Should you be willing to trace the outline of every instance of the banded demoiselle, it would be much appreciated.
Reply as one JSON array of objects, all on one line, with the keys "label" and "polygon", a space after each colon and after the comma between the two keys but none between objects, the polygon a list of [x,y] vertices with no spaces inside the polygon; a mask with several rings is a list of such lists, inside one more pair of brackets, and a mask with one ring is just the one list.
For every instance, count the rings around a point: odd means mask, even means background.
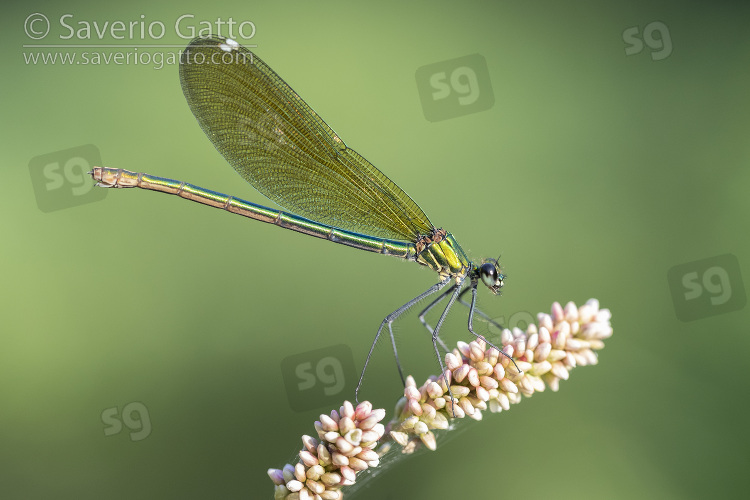
[{"label": "banded demoiselle", "polygon": [[[381,323],[364,364],[355,395],[359,393],[367,366],[383,329],[387,325],[399,373],[403,383],[404,379],[391,325],[397,318],[421,300],[440,293],[418,316],[431,335],[434,349],[443,374],[445,370],[438,346],[447,351],[438,333],[456,300],[469,306],[468,330],[504,355],[508,355],[473,330],[474,312],[487,319],[491,319],[475,308],[478,282],[484,283],[494,295],[499,294],[505,278],[496,259],[486,259],[478,265],[470,261],[452,234],[434,226],[415,202],[388,177],[343,142],[339,137],[287,83],[259,58],[232,39],[210,36],[194,39],[181,56],[179,69],[182,88],[188,104],[203,130],[220,153],[243,178],[260,192],[291,213],[269,208],[179,181],[120,169],[96,167],[90,172],[98,186],[124,188],[136,187],[166,193],[347,246],[416,262],[438,272],[438,282],[385,317]],[[424,319],[427,312],[448,297],[448,302],[433,329]],[[470,289],[472,296],[469,304],[461,299]]]}]

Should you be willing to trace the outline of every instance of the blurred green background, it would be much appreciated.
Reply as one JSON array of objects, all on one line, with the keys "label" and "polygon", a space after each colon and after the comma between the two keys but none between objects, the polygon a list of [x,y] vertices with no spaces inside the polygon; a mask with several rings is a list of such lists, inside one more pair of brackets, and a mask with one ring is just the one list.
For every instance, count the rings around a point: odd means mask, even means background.
[{"label": "blurred green background", "polygon": [[[739,300],[733,310],[680,322],[671,291],[681,286],[668,278],[670,268],[733,253],[742,272],[728,271],[736,295],[749,277],[750,44],[747,3],[651,2],[445,2],[195,2],[31,2],[5,7],[2,21],[2,130],[0,340],[0,498],[271,498],[273,488],[265,470],[291,461],[318,414],[332,407],[292,411],[282,379],[281,362],[289,356],[343,343],[350,347],[358,371],[380,320],[389,312],[436,281],[434,274],[417,266],[339,246],[172,198],[142,191],[112,191],[99,201],[43,213],[37,200],[56,196],[32,183],[32,158],[88,144],[98,147],[104,165],[176,178],[261,203],[266,201],[234,173],[207,140],[184,102],[175,66],[26,64],[27,54],[64,49],[23,48],[23,44],[187,44],[173,31],[176,18],[250,20],[256,25],[255,49],[347,142],[402,186],[438,225],[450,229],[473,258],[501,255],[509,280],[501,299],[480,291],[480,306],[496,318],[548,310],[552,302],[597,298],[613,312],[614,336],[600,354],[600,366],[576,369],[558,393],[546,392],[468,429],[433,453],[402,462],[357,496],[362,499],[493,498],[741,498],[748,490],[749,309]],[[418,67],[478,53],[486,59],[495,100],[491,109],[437,122],[425,120],[414,75]],[[160,40],[60,39],[59,17],[70,13],[69,22],[162,21],[168,30]],[[405,365],[420,380],[437,371],[427,337],[413,312],[397,324]],[[371,369],[363,395],[390,412],[401,388],[387,348],[381,348]],[[151,429],[144,439],[125,423],[119,433],[110,419],[132,402],[144,406]],[[42,13],[54,24],[45,40],[31,40],[23,30],[26,18]],[[466,339],[464,310],[451,316],[445,331],[449,340]],[[638,51],[646,27],[658,20],[667,29],[650,34]],[[89,183],[73,168],[70,184]]]}]

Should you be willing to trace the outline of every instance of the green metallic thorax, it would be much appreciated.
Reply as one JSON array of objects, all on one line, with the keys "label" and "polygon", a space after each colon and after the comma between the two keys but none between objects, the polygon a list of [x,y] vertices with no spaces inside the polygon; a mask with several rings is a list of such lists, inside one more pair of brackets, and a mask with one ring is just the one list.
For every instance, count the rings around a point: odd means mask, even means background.
[{"label": "green metallic thorax", "polygon": [[468,258],[452,234],[448,233],[443,230],[438,230],[420,252],[420,242],[417,243],[418,253],[416,259],[418,263],[422,264],[439,273],[442,278],[462,276],[465,275],[470,265]]}]

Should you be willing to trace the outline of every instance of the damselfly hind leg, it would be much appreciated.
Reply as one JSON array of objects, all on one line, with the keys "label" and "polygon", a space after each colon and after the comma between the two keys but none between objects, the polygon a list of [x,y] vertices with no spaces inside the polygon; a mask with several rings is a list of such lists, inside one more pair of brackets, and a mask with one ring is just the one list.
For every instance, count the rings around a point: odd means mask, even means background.
[{"label": "damselfly hind leg", "polygon": [[439,332],[451,308],[457,299],[466,277],[466,272],[464,275],[456,279],[457,283],[453,288],[453,292],[450,297],[449,301],[437,322],[432,334],[433,345],[438,362],[441,369],[441,374],[440,376],[444,381],[450,397],[452,417],[456,418],[455,407],[458,403],[458,399],[454,397],[451,389],[450,382],[446,374],[446,370],[442,358],[438,349],[437,340],[439,337]]},{"label": "damselfly hind leg", "polygon": [[[434,334],[434,330],[425,319],[426,314],[445,298],[452,294],[457,286],[455,283],[447,290],[425,307],[420,313],[418,317],[423,326],[427,329],[431,336]],[[437,341],[445,353],[450,352],[450,350],[440,337],[438,335]]]},{"label": "damselfly hind leg", "polygon": [[359,403],[358,396],[364,377],[366,370],[385,324],[388,326],[392,346],[395,355],[399,373],[403,384],[405,385],[405,380],[399,360],[392,329],[392,323],[415,304],[441,290],[451,281],[447,279],[432,286],[427,290],[400,307],[385,317],[380,326],[366,358],[355,392],[355,401]]}]

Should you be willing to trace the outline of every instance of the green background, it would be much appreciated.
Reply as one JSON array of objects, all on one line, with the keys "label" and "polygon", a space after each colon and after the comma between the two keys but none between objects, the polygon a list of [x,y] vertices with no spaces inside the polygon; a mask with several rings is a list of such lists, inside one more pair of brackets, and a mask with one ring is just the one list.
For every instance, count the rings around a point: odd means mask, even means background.
[{"label": "green background", "polygon": [[[24,19],[38,11],[54,21],[69,12],[75,21],[162,20],[169,34],[154,43],[185,44],[170,28],[179,15],[254,21],[256,51],[353,147],[401,185],[440,226],[448,228],[475,259],[500,254],[509,279],[501,299],[480,291],[480,305],[494,317],[549,310],[551,302],[597,298],[613,312],[614,336],[600,354],[600,366],[575,369],[559,393],[546,392],[468,429],[433,453],[403,461],[359,494],[361,499],[502,498],[738,498],[748,491],[749,308],[683,323],[677,319],[666,274],[673,266],[730,253],[749,279],[750,47],[746,2],[410,2],[230,2],[183,2],[160,7],[152,2],[32,2],[4,7],[2,19],[2,175],[0,185],[0,498],[271,498],[272,487],[265,470],[290,461],[322,408],[299,413],[290,410],[280,368],[284,357],[342,343],[350,346],[358,370],[383,316],[433,283],[436,276],[417,266],[339,246],[160,195],[136,190],[109,192],[103,201],[45,213],[38,208],[28,166],[33,157],[86,144],[96,145],[105,165],[177,178],[263,204],[265,200],[237,176],[206,139],[183,100],[176,67],[26,65]],[[486,58],[496,102],[491,110],[433,123],[423,117],[414,74],[418,67],[475,53]],[[437,371],[428,340],[413,312],[397,324],[406,368],[420,379]],[[128,429],[106,437],[101,412],[136,401],[147,407],[153,430],[146,439],[131,442]],[[379,349],[362,396],[390,411],[401,389],[387,348]],[[626,57],[623,31],[655,21],[667,25],[674,50],[665,60],[651,60],[649,48]],[[446,324],[448,340],[466,339],[464,310]]]}]

